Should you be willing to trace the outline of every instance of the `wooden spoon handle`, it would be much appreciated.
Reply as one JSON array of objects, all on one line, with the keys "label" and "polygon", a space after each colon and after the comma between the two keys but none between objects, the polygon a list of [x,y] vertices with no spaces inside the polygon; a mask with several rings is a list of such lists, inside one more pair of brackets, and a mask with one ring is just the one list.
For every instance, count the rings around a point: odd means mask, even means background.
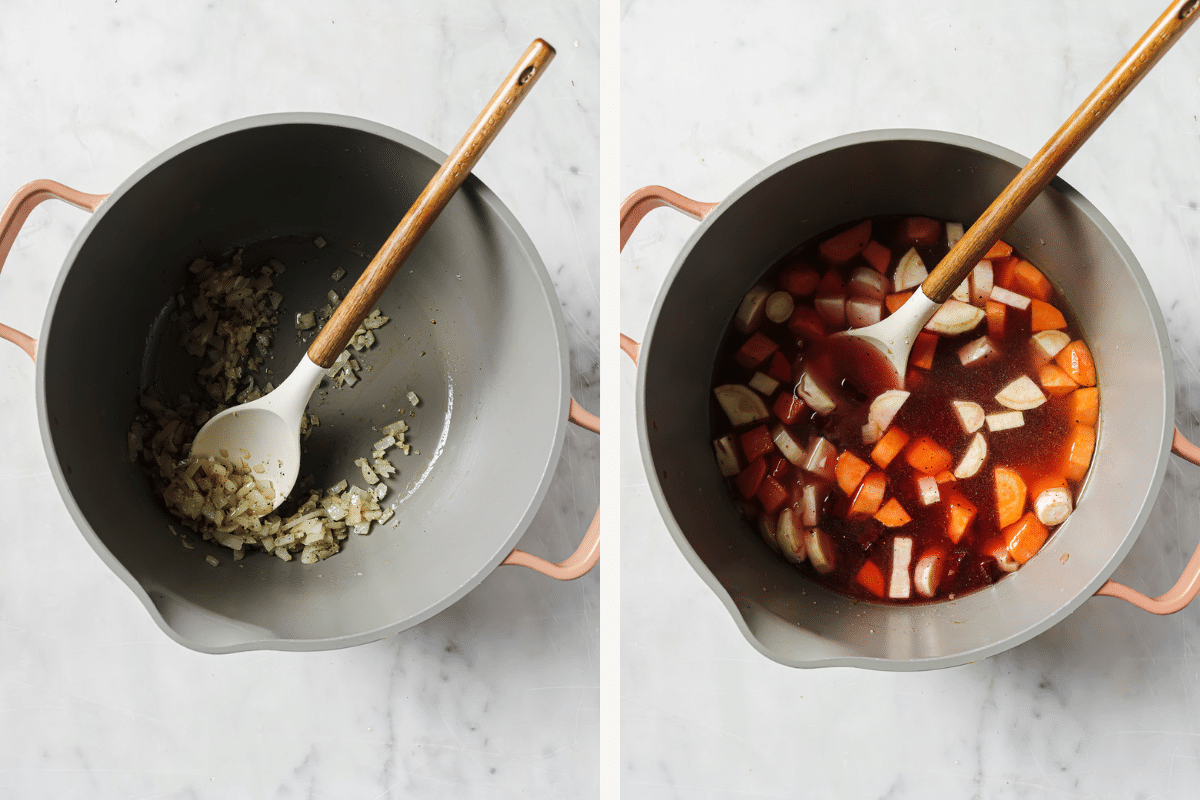
[{"label": "wooden spoon handle", "polygon": [[1075,152],[1199,16],[1194,13],[1200,5],[1200,0],[1175,0],[1062,126],[983,213],[959,242],[942,260],[922,284],[923,293],[936,303],[944,303],[981,258],[1047,185]]},{"label": "wooden spoon handle", "polygon": [[330,367],[383,293],[395,274],[466,178],[481,156],[527,94],[555,55],[555,50],[544,40],[536,39],[525,52],[472,125],[380,249],[308,349],[310,359],[322,367]]}]

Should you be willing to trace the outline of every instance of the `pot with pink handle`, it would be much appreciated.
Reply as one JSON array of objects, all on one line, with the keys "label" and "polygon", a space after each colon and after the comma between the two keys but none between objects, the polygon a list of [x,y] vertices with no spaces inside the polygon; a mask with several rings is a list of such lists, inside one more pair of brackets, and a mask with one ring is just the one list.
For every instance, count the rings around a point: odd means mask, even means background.
[{"label": "pot with pink handle", "polygon": [[917,130],[884,130],[847,135],[809,147],[766,168],[719,203],[699,203],[657,186],[631,193],[620,209],[622,248],[648,210],[666,206],[701,221],[667,274],[640,345],[624,335],[621,346],[637,364],[636,407],[639,448],[655,502],[682,553],[722,601],[749,642],[770,659],[795,667],[852,666],[886,670],[918,670],[954,666],[1005,651],[1047,630],[1095,595],[1121,598],[1157,615],[1178,612],[1200,592],[1200,549],[1194,554],[1175,587],[1155,598],[1109,579],[1135,542],[1154,503],[1171,453],[1200,465],[1200,449],[1182,437],[1173,423],[1174,378],[1167,335],[1159,307],[1138,261],[1110,223],[1064,180],[1053,180],[1004,237],[1038,265],[1067,297],[1092,347],[1102,393],[1094,461],[1074,512],[1032,561],[990,588],[944,603],[893,607],[851,600],[820,587],[779,558],[740,517],[712,455],[708,391],[719,343],[742,297],[776,259],[800,243],[841,223],[879,215],[923,215],[970,224],[1010,181],[1026,160],[994,144],[956,134]]}]

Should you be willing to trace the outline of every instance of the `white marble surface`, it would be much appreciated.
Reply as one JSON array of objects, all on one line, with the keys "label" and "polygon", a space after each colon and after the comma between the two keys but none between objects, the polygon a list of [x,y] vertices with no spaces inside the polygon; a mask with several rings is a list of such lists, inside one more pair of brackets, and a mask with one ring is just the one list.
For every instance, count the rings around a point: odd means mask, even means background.
[{"label": "white marble surface", "polygon": [[[933,673],[899,674],[843,669],[793,671],[762,658],[741,636],[723,607],[683,559],[654,507],[637,450],[633,404],[634,368],[622,367],[622,777],[625,800],[769,798],[1189,798],[1200,788],[1199,605],[1160,619],[1111,599],[1091,600],[1064,622],[1022,646],[987,661]],[[627,0],[622,5],[622,193],[656,182],[701,200],[719,200],[760,169],[799,148],[845,132],[884,127],[927,127],[971,134],[1031,155],[1164,8],[1163,0],[970,3],[929,0],[869,4],[808,0],[747,4],[700,0],[688,4]],[[1064,169],[1063,175],[1104,213],[1137,254],[1164,309],[1177,374],[1176,423],[1194,438],[1200,431],[1200,210],[1200,33],[1191,31]],[[1114,577],[1155,594],[1171,586],[1200,537],[1200,469],[1174,459],[1148,524]],[[639,228],[622,259],[622,330],[640,338],[662,279],[695,223],[669,212],[656,210]]]},{"label": "white marble surface", "polygon": [[[0,507],[6,508],[0,596],[0,796],[6,798],[509,798],[595,797],[598,784],[598,571],[566,585],[518,568],[500,567],[460,603],[416,628],[377,643],[335,652],[200,655],[171,642],[77,532],[52,484],[36,428],[33,366],[15,347],[0,345]],[[560,51],[551,68],[476,170],[521,221],[548,266],[561,300],[571,349],[572,392],[587,408],[598,408],[598,5],[591,1],[536,4],[474,0],[417,4],[338,2],[6,2],[0,33],[0,194],[45,176],[91,192],[108,192],[152,155],[195,132],[246,115],[295,109],[350,114],[391,125],[449,151],[531,39],[544,36]],[[49,202],[32,214],[0,278],[0,320],[37,335],[56,274],[85,214]],[[520,546],[559,559],[569,554],[591,516],[597,499],[598,443],[593,434],[571,429],[549,496]]]}]

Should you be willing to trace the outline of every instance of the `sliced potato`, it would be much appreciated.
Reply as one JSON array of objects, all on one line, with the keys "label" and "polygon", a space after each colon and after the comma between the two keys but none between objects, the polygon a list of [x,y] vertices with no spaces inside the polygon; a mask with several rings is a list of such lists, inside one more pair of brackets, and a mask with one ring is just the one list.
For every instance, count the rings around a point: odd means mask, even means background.
[{"label": "sliced potato", "polygon": [[975,329],[985,318],[984,310],[952,298],[937,310],[925,327],[925,330],[947,336],[963,334]]},{"label": "sliced potato", "polygon": [[892,599],[906,599],[911,596],[911,585],[909,569],[911,562],[913,541],[911,537],[905,536],[898,536],[893,539],[893,555],[891,577],[889,582],[888,597]]},{"label": "sliced potato", "polygon": [[931,598],[935,596],[945,572],[946,553],[939,548],[932,548],[919,558],[913,570],[913,585],[918,594],[926,598]]},{"label": "sliced potato", "polygon": [[714,388],[714,394],[734,427],[750,424],[764,420],[769,417],[769,412],[758,394],[747,386],[739,384],[725,384]]},{"label": "sliced potato", "polygon": [[956,222],[946,222],[945,227],[948,247],[953,248],[956,243],[964,236],[964,227],[962,223]]},{"label": "sliced potato", "polygon": [[960,362],[964,366],[979,366],[995,360],[1001,356],[990,336],[984,335],[959,348],[957,352]]},{"label": "sliced potato", "polygon": [[796,388],[796,394],[802,399],[815,411],[820,414],[827,415],[835,410],[836,404],[833,399],[806,370],[801,375]]},{"label": "sliced potato", "polygon": [[821,574],[826,574],[832,571],[836,565],[836,559],[834,546],[830,536],[818,528],[811,528],[805,536],[805,543],[807,555],[812,566]]},{"label": "sliced potato", "polygon": [[989,295],[989,299],[1020,310],[1024,310],[1028,308],[1030,304],[1030,298],[999,286],[993,286]]},{"label": "sliced potato", "polygon": [[782,323],[787,321],[793,313],[794,307],[794,301],[791,295],[785,291],[777,291],[772,293],[766,298],[764,311],[766,318],[775,323]]},{"label": "sliced potato", "polygon": [[914,248],[910,248],[901,258],[897,265],[894,276],[894,292],[901,292],[920,285],[929,274],[920,256]]},{"label": "sliced potato", "polygon": [[940,502],[940,490],[935,476],[931,475],[919,474],[916,480],[920,499],[923,505],[932,505]]},{"label": "sliced potato", "polygon": [[1065,521],[1073,511],[1073,502],[1071,494],[1067,489],[1060,487],[1053,487],[1042,491],[1034,501],[1034,511],[1039,521],[1048,526],[1058,525]]},{"label": "sliced potato", "polygon": [[716,458],[721,474],[725,477],[734,477],[740,473],[742,467],[731,436],[727,435],[713,441]]},{"label": "sliced potato", "polygon": [[882,301],[889,292],[891,284],[886,277],[871,267],[859,267],[852,274],[846,288],[847,295],[869,298]]},{"label": "sliced potato", "polygon": [[779,381],[772,377],[761,372],[756,372],[751,378],[748,383],[751,388],[766,396],[772,395],[779,386]]},{"label": "sliced potato", "polygon": [[888,390],[880,394],[873,399],[870,406],[868,416],[868,423],[876,426],[880,435],[888,429],[898,412],[910,395],[910,392],[902,390]]},{"label": "sliced potato", "polygon": [[985,413],[981,405],[972,401],[956,400],[951,402],[956,415],[962,425],[964,432],[969,434],[977,431],[983,426],[985,419]]},{"label": "sliced potato", "polygon": [[952,297],[964,303],[971,303],[971,296],[969,284],[969,277],[968,275],[952,293]]},{"label": "sliced potato", "polygon": [[1030,410],[1038,407],[1046,402],[1046,397],[1038,385],[1027,375],[1023,375],[1010,383],[995,395],[995,399],[1002,405],[1008,408],[1021,411]]},{"label": "sliced potato", "polygon": [[987,445],[986,440],[982,433],[977,432],[972,439],[962,459],[953,472],[955,478],[961,480],[972,477],[982,468],[987,456]]},{"label": "sliced potato", "polygon": [[1034,334],[1031,338],[1031,343],[1040,360],[1050,360],[1071,342],[1070,336],[1063,330],[1045,330]]},{"label": "sliced potato", "polygon": [[808,458],[803,466],[805,470],[825,480],[832,481],[835,477],[835,470],[838,454],[836,447],[824,437],[814,437],[810,443],[808,454]]},{"label": "sliced potato", "polygon": [[819,524],[821,504],[824,498],[821,488],[817,483],[809,482],[802,487],[800,504],[801,522],[805,527],[814,527]]},{"label": "sliced potato", "polygon": [[734,328],[743,333],[750,333],[756,331],[762,324],[765,314],[766,301],[771,292],[767,287],[759,285],[752,288],[744,297],[735,315]]},{"label": "sliced potato", "polygon": [[784,556],[794,563],[799,563],[805,560],[806,552],[804,532],[798,523],[796,513],[792,508],[786,507],[781,510],[777,520],[775,538]]},{"label": "sliced potato", "polygon": [[782,424],[776,424],[771,431],[773,442],[782,455],[792,464],[799,467],[804,467],[808,459],[808,452]]},{"label": "sliced potato", "polygon": [[990,431],[995,432],[1018,428],[1024,425],[1023,411],[1010,411],[986,415],[985,421]]}]

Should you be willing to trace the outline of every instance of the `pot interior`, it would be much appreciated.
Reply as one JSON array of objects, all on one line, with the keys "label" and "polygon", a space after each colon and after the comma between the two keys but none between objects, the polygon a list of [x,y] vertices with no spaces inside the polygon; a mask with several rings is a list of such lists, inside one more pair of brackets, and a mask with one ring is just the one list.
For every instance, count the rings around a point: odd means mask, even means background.
[{"label": "pot interior", "polygon": [[1132,546],[1161,484],[1172,428],[1173,378],[1164,323],[1144,275],[1125,243],[1093,207],[1061,179],[1053,182],[1004,237],[1041,268],[1069,300],[1094,354],[1102,396],[1095,459],[1077,508],[1034,560],[988,589],[948,602],[914,606],[887,606],[851,600],[825,590],[779,558],[738,514],[712,455],[708,394],[718,344],[743,295],[780,256],[799,244],[840,223],[878,215],[913,214],[971,223],[1015,175],[1025,160],[1001,148],[966,137],[923,131],[885,131],[848,136],[807,149],[773,166],[736,191],[696,231],[677,260],[658,299],[643,346],[638,395],[640,444],[653,491],[670,530],[688,559],[731,610],[750,642],[771,658],[793,666],[853,665],[887,669],[922,669],[964,663],[1012,647],[1054,624],[1095,592]]},{"label": "pot interior", "polygon": [[[39,406],[47,448],[68,506],[98,553],[126,580],[169,633],[190,646],[211,652],[265,646],[294,649],[340,646],[378,638],[430,617],[478,584],[514,546],[544,495],[564,438],[568,369],[560,311],[544,266],[514,218],[482,183],[471,177],[437,220],[378,304],[391,321],[376,331],[376,346],[355,355],[365,367],[355,387],[321,386],[308,409],[321,420],[304,447],[302,470],[321,488],[346,480],[366,486],[354,459],[368,457],[383,425],[406,418],[415,453],[390,452],[397,469],[383,507],[397,506],[395,516],[366,536],[349,536],[339,554],[312,566],[255,553],[234,564],[230,551],[194,539],[191,551],[167,527],[174,524],[140,466],[130,463],[125,440],[141,387],[151,387],[164,399],[195,390],[190,381],[201,362],[179,347],[169,313],[191,260],[201,256],[217,262],[236,247],[250,266],[277,259],[287,268],[274,287],[283,295],[270,378],[281,383],[312,339],[295,331],[295,315],[325,305],[327,291],[346,292],[435,171],[443,156],[432,148],[384,126],[328,115],[281,115],[236,122],[194,137],[155,159],[114,192],[78,239],[56,287],[39,347]],[[412,389],[421,399],[415,410],[405,395]],[[340,265],[348,275],[335,283],[330,276]]]}]

